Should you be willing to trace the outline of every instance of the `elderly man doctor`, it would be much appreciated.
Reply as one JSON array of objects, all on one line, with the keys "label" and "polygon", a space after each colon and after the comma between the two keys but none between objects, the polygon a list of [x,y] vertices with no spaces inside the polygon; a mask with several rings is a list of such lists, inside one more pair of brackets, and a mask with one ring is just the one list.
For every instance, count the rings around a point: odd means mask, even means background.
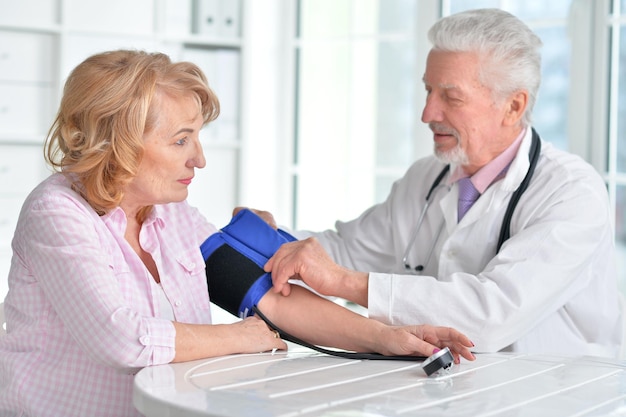
[{"label": "elderly man doctor", "polygon": [[[301,241],[283,245],[264,268],[272,273],[275,291],[290,294],[289,279],[297,278],[324,295],[341,297],[367,307],[369,316],[391,324],[431,322],[458,328],[473,340],[476,351],[502,351],[585,354],[617,357],[622,337],[615,264],[612,218],[604,182],[593,168],[577,156],[558,150],[540,139],[531,126],[531,114],[540,82],[540,39],[518,19],[502,10],[485,9],[465,12],[443,18],[428,31],[432,44],[423,78],[428,97],[421,118],[433,131],[434,155],[417,161],[394,185],[387,199],[350,222],[337,222],[336,230],[319,233],[296,232]],[[465,200],[476,200],[463,217]]]}]

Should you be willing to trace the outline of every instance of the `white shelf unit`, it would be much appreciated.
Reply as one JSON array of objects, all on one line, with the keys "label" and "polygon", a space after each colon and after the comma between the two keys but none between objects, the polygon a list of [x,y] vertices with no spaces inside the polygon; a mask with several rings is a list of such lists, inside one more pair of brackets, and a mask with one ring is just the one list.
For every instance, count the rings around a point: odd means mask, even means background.
[{"label": "white shelf unit", "polygon": [[241,122],[240,103],[243,54],[242,19],[245,0],[102,0],[0,0],[0,302],[8,290],[7,278],[11,255],[10,244],[20,208],[25,197],[49,172],[43,158],[43,144],[57,109],[65,79],[71,70],[85,58],[99,51],[124,48],[164,52],[174,60],[191,60],[202,68],[221,101],[222,111],[220,118],[203,130],[201,135],[207,161],[206,168],[198,171],[190,190],[189,202],[200,208],[207,218],[219,227],[228,221],[233,207],[237,205],[240,176],[241,142]]}]

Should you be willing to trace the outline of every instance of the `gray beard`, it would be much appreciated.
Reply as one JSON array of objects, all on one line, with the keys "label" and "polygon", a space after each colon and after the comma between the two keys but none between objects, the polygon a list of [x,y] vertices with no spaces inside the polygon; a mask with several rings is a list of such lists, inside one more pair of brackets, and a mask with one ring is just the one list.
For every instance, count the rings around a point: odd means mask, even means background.
[{"label": "gray beard", "polygon": [[467,155],[463,149],[457,144],[452,150],[444,152],[436,149],[434,150],[434,154],[437,159],[444,163],[449,164],[453,164],[463,166],[468,164],[469,162]]}]

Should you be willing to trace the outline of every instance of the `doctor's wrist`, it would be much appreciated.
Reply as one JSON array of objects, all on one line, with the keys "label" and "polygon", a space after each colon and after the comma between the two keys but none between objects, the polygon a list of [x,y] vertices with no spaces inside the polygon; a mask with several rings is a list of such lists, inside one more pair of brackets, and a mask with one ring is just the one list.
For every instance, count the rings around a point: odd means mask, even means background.
[{"label": "doctor's wrist", "polygon": [[340,280],[337,280],[337,289],[335,294],[340,297],[353,302],[367,308],[368,298],[369,274],[365,272],[355,271],[346,269]]}]

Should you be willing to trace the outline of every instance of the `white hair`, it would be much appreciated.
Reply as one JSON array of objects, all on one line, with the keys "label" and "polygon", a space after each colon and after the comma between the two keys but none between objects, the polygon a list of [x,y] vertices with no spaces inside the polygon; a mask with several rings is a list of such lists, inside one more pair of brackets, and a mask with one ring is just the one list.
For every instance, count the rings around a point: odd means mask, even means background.
[{"label": "white hair", "polygon": [[499,9],[477,9],[455,14],[441,19],[428,31],[428,36],[435,50],[451,52],[476,52],[482,57],[479,71],[480,83],[491,89],[495,99],[501,99],[516,91],[523,90],[528,91],[528,103],[521,122],[526,126],[530,125],[532,112],[541,80],[541,61],[540,48],[543,42],[523,22],[511,14]]}]

